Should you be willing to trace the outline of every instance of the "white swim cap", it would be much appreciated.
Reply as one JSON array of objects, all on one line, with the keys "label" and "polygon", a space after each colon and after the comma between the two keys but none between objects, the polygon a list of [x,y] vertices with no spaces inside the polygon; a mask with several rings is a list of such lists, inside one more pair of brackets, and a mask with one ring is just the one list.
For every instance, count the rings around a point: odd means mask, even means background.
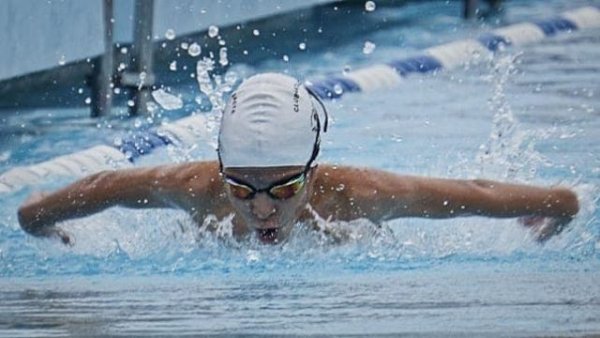
[{"label": "white swim cap", "polygon": [[228,101],[222,116],[219,137],[219,154],[222,167],[267,167],[305,165],[318,154],[320,127],[319,116],[313,101],[319,99],[309,93],[302,83],[286,74],[266,73],[253,76],[245,80],[232,95]]}]

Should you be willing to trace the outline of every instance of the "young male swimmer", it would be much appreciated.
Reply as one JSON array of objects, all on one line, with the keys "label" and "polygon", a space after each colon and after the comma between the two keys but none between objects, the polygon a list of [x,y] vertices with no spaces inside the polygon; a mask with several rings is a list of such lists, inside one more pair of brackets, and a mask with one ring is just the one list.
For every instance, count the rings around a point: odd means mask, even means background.
[{"label": "young male swimmer", "polygon": [[269,73],[254,76],[243,82],[230,98],[223,113],[218,148],[219,160],[144,168],[101,172],[87,177],[51,194],[35,193],[18,209],[19,222],[23,229],[34,236],[57,237],[67,244],[72,242],[71,236],[55,225],[60,221],[89,215],[113,206],[136,208],[179,208],[187,211],[198,224],[202,224],[207,216],[213,215],[220,219],[233,215],[233,234],[240,239],[255,235],[262,243],[280,243],[286,239],[297,222],[317,224],[316,219],[347,221],[362,218],[378,223],[401,217],[444,218],[475,215],[494,217],[523,217],[523,224],[532,228],[540,242],[559,232],[578,212],[578,199],[570,189],[556,187],[548,188],[502,183],[484,180],[460,180],[404,176],[374,169],[316,164],[321,134],[326,128],[326,113],[320,101],[299,81],[286,75]]}]

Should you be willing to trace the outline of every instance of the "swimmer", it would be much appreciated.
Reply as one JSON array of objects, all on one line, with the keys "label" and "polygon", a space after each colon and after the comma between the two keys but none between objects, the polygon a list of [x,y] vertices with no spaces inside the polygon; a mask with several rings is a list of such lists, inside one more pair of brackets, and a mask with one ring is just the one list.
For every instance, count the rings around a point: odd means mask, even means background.
[{"label": "swimmer", "polygon": [[438,219],[462,216],[519,217],[522,225],[530,228],[541,243],[561,231],[577,213],[579,208],[576,193],[564,187],[540,187],[483,180],[464,180],[407,176],[375,169],[317,164],[321,137],[328,127],[325,106],[309,89],[296,79],[282,74],[266,73],[247,78],[230,97],[223,112],[218,141],[218,160],[102,172],[89,176],[53,193],[33,193],[18,209],[18,219],[23,230],[34,236],[59,238],[66,244],[73,243],[73,238],[56,224],[64,220],[88,216],[114,206],[133,208],[178,208],[187,211],[197,224],[201,225],[209,215],[221,220],[232,216],[233,234],[238,240],[255,236],[263,243],[282,243],[288,238],[294,225],[300,222],[317,226],[317,219],[340,221],[366,219],[377,224],[401,217],[420,217]]}]

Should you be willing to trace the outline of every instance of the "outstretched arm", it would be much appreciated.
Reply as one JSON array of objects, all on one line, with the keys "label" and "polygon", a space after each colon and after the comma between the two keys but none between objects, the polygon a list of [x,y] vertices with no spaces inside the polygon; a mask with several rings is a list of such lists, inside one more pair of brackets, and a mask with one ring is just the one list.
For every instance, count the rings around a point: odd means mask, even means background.
[{"label": "outstretched arm", "polygon": [[579,210],[577,196],[569,189],[557,187],[548,188],[525,185],[504,183],[485,180],[459,180],[406,176],[402,176],[387,172],[369,169],[324,167],[319,169],[335,179],[328,179],[334,190],[336,185],[343,184],[346,188],[341,192],[353,206],[343,214],[348,218],[364,217],[377,222],[400,217],[417,217],[446,218],[459,216],[476,215],[495,217],[511,217],[534,216],[554,219],[566,225]]},{"label": "outstretched arm", "polygon": [[548,188],[483,180],[463,180],[405,177],[410,191],[406,196],[408,201],[405,207],[401,206],[400,211],[396,206],[396,212],[402,214],[402,209],[414,216],[441,218],[469,215],[475,215],[505,218],[509,217],[532,216],[555,217],[555,218],[572,217],[579,211],[577,196],[570,190],[558,187]]},{"label": "outstretched arm", "polygon": [[50,236],[57,235],[64,241],[68,241],[68,236],[53,224],[69,219],[87,216],[113,206],[121,206],[133,208],[150,208],[185,207],[190,187],[198,188],[197,176],[206,176],[208,170],[214,166],[207,162],[173,166],[166,166],[144,169],[132,169],[116,171],[105,171],[89,176],[55,192],[49,194],[35,193],[21,205],[18,211],[18,216],[21,227],[27,232],[36,236]]},{"label": "outstretched arm", "polygon": [[[548,188],[524,185],[504,183],[485,180],[444,180],[430,179],[423,181],[417,181],[417,185],[426,193],[426,197],[415,206],[423,208],[418,212],[422,212],[429,217],[451,217],[455,214],[460,215],[478,215],[494,217],[518,217],[521,224],[531,229],[538,241],[543,242],[562,231],[579,210],[577,195],[571,190],[561,187],[552,187]],[[440,205],[440,198],[445,199]],[[450,193],[447,189],[453,189]]]}]

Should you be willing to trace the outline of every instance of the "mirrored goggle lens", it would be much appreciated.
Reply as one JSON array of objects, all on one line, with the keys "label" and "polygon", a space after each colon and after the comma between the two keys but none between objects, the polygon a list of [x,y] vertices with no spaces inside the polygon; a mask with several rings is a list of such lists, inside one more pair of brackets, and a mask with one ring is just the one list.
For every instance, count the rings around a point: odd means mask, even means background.
[{"label": "mirrored goggle lens", "polygon": [[251,188],[247,186],[240,184],[229,179],[226,179],[226,182],[232,195],[237,198],[240,199],[248,199],[252,198],[254,194],[254,190]]},{"label": "mirrored goggle lens", "polygon": [[269,194],[275,198],[280,199],[287,199],[292,197],[300,191],[304,185],[305,181],[305,175],[303,174],[295,179],[287,183],[273,187],[269,190]]}]

